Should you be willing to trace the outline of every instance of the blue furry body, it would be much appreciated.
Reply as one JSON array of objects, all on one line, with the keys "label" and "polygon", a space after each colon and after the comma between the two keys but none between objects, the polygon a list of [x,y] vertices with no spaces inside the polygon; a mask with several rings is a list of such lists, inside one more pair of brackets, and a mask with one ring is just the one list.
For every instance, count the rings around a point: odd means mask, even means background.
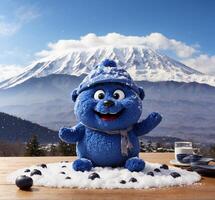
[{"label": "blue furry body", "polygon": [[81,124],[76,125],[73,129],[66,128],[60,129],[59,135],[62,140],[68,143],[77,143],[76,150],[79,158],[84,158],[88,159],[92,162],[93,166],[108,166],[113,167],[120,166],[124,166],[126,161],[130,158],[137,157],[139,156],[139,141],[138,137],[147,133],[153,129],[161,120],[161,116],[157,113],[152,113],[149,117],[141,122],[134,125],[133,128],[128,134],[133,147],[129,152],[127,156],[123,156],[120,149],[121,147],[121,138],[120,134],[112,135],[102,132],[96,131],[88,128]]},{"label": "blue furry body", "polygon": [[131,151],[128,154],[128,156],[123,156],[121,153],[121,136],[117,134],[118,135],[109,135],[109,134],[96,131],[86,128],[85,133],[82,138],[77,144],[77,151],[78,157],[82,158],[86,158],[92,161],[93,165],[96,166],[111,166],[109,167],[123,166],[128,158],[138,156],[139,150],[139,143],[138,139],[132,130],[129,133],[129,138],[132,143],[133,147]]},{"label": "blue furry body", "polygon": [[79,158],[73,164],[73,169],[80,171],[89,171],[93,166],[114,167],[124,166],[126,168],[131,171],[141,171],[145,166],[144,161],[138,158],[140,149],[138,137],[148,133],[158,125],[162,118],[158,113],[151,113],[145,120],[139,121],[142,111],[142,101],[144,97],[144,91],[134,83],[125,70],[121,69],[117,70],[115,62],[110,60],[103,62],[104,67],[98,67],[97,71],[93,72],[81,83],[79,88],[73,91],[72,98],[75,103],[74,110],[78,123],[74,128],[62,128],[59,132],[59,137],[64,141],[68,143],[77,143],[77,154]]}]

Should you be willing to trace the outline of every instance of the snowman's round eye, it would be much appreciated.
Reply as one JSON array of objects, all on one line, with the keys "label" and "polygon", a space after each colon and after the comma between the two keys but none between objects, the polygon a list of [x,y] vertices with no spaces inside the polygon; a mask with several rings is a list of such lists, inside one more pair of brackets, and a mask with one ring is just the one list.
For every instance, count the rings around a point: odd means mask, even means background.
[{"label": "snowman's round eye", "polygon": [[118,100],[121,100],[125,98],[125,95],[123,91],[118,89],[119,90],[115,90],[113,94],[113,97]]},{"label": "snowman's round eye", "polygon": [[105,95],[105,92],[102,90],[97,90],[94,94],[94,98],[95,100],[99,100],[104,99]]}]

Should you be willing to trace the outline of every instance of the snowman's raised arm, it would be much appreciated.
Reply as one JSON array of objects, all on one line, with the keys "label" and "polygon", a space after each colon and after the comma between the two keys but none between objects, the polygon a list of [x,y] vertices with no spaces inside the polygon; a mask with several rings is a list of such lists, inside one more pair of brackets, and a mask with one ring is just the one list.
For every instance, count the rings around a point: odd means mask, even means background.
[{"label": "snowman's raised arm", "polygon": [[85,127],[80,123],[78,124],[72,128],[65,128],[65,127],[60,129],[59,132],[59,138],[63,141],[67,143],[75,143],[81,140],[84,135]]},{"label": "snowman's raised arm", "polygon": [[152,112],[154,113],[152,113],[144,120],[134,125],[133,129],[134,131],[137,136],[141,136],[146,134],[150,132],[153,129],[161,122],[162,118],[160,114],[158,113]]}]

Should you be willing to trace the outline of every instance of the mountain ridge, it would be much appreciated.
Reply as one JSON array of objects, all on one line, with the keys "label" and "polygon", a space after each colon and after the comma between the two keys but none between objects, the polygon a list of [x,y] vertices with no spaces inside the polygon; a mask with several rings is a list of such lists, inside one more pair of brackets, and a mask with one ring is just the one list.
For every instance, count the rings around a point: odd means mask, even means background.
[{"label": "mountain ridge", "polygon": [[0,140],[14,142],[27,142],[33,135],[37,135],[38,137],[38,141],[42,143],[49,143],[56,142],[58,141],[58,137],[57,132],[49,129],[45,127],[27,120],[22,119],[12,115],[4,113],[5,112],[0,112]]},{"label": "mountain ridge", "polygon": [[193,82],[204,83],[215,87],[215,77],[204,74],[181,63],[165,55],[162,55],[155,51],[149,48],[137,47],[102,47],[88,50],[83,50],[73,51],[67,54],[62,55],[58,56],[48,59],[43,59],[36,61],[27,67],[25,71],[18,75],[0,83],[0,88],[5,89],[15,86],[26,81],[33,77],[43,77],[52,74],[66,74],[79,76],[83,74],[87,74],[93,68],[103,60],[107,58],[115,60],[118,65],[125,68],[136,81],[140,81],[144,80],[156,82],[159,81],[172,81],[170,80],[181,82]]}]

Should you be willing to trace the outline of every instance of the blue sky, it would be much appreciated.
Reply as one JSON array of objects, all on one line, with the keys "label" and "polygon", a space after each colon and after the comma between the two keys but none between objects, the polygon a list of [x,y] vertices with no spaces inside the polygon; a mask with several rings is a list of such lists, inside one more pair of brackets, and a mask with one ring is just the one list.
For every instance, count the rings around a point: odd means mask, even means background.
[{"label": "blue sky", "polygon": [[[177,47],[172,48],[172,43],[167,46],[157,50],[165,50],[165,53],[199,70],[215,75],[215,39],[214,41],[215,29],[214,23],[215,17],[215,1],[211,0],[107,0],[57,0],[39,0],[35,1],[27,0],[1,0],[0,5],[0,68],[5,69],[22,66],[29,64],[32,60],[37,58],[34,54],[50,47],[46,46],[50,43],[56,44],[60,40],[75,40],[79,41],[80,37],[92,32],[98,36],[104,36],[110,33],[117,33],[124,36],[132,36],[147,37],[154,33],[159,33],[167,42],[174,38],[176,47],[180,43],[186,45],[179,48],[187,47],[194,48],[193,52],[187,54],[187,56],[180,56],[177,52]],[[159,39],[163,46],[163,38]]]}]

